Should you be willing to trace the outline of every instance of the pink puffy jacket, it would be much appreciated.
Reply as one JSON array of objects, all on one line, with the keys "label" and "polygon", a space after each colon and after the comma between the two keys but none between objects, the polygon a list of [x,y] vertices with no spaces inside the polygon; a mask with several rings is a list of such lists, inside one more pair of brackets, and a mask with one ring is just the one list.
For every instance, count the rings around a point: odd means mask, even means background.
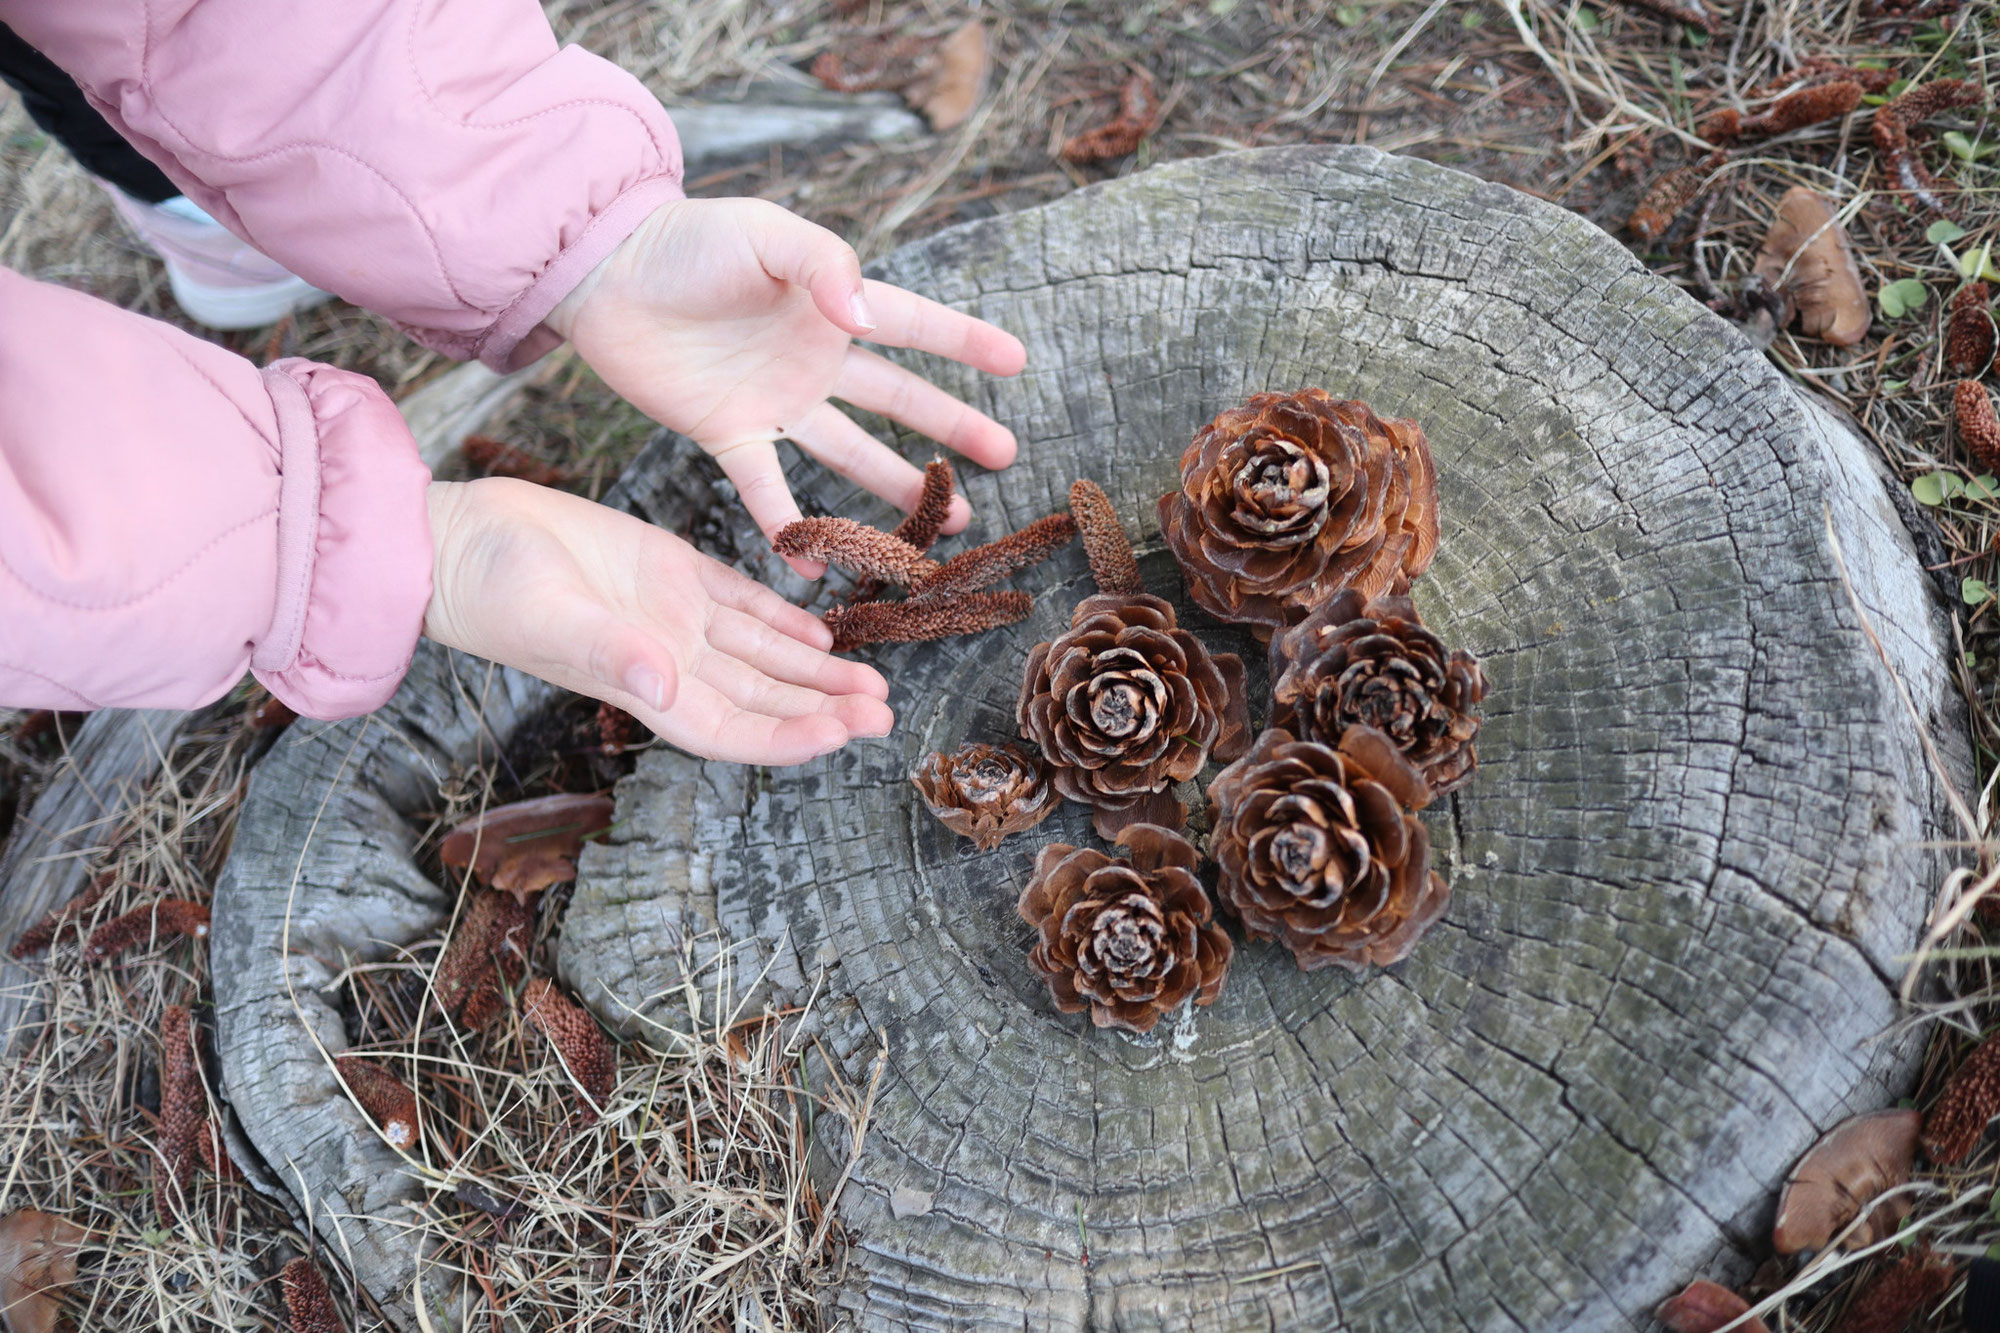
[{"label": "pink puffy jacket", "polygon": [[[93,299],[0,270],[0,706],[195,706],[224,694],[247,668],[297,712],[324,719],[369,711],[389,698],[410,661],[430,592],[431,548],[423,494],[428,478],[397,410],[368,378],[295,359],[260,370],[225,350]],[[507,370],[555,345],[543,316],[656,206],[680,196],[679,146],[667,114],[635,78],[577,48],[559,50],[535,0],[359,0],[275,7],[257,0],[0,0],[0,19],[66,69],[100,111],[200,206],[303,278],[396,320],[425,345]]]}]

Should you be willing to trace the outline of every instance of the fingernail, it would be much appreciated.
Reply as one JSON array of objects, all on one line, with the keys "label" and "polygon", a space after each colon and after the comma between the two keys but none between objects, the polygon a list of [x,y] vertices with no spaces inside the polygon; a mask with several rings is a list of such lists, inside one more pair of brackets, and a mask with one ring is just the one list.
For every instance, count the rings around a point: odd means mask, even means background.
[{"label": "fingernail", "polygon": [[843,739],[825,746],[814,757],[823,757],[831,754],[841,749],[848,743],[847,739]]},{"label": "fingernail", "polygon": [[660,674],[648,667],[636,665],[625,674],[624,687],[633,696],[657,710],[665,708],[665,694],[664,681]]},{"label": "fingernail", "polygon": [[855,323],[864,329],[873,330],[878,326],[865,297],[858,291],[851,298],[851,312]]}]

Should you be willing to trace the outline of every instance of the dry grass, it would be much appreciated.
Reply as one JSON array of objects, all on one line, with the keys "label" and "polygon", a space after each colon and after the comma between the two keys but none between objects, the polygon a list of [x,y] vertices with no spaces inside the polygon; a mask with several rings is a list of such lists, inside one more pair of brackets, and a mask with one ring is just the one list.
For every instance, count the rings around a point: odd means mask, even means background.
[{"label": "dry grass", "polygon": [[[1852,0],[1769,0],[1711,40],[1612,1],[1011,0],[982,7],[997,58],[991,92],[966,125],[939,136],[749,164],[689,182],[695,194],[761,194],[836,229],[870,256],[954,222],[1027,206],[1153,162],[1278,143],[1361,142],[1429,157],[1558,201],[1616,232],[1652,175],[1699,157],[1699,120],[1808,56],[1887,63],[1910,77],[1995,80],[1995,25],[1887,24],[1862,18]],[[608,1116],[593,1127],[570,1123],[574,1095],[558,1062],[511,1017],[486,1037],[465,1038],[421,1003],[438,940],[344,978],[354,1038],[414,1076],[424,1096],[433,1204],[409,1224],[490,1295],[499,1329],[648,1327],[647,1311],[685,1310],[685,1327],[815,1328],[814,1291],[836,1255],[801,1169],[811,1118],[831,1096],[859,1120],[866,1090],[803,1090],[789,1023],[757,1015],[721,1020],[667,1051],[627,1048]],[[289,1216],[246,1189],[200,1178],[185,1224],[162,1228],[151,1207],[149,1094],[161,1008],[205,994],[199,949],[179,944],[110,968],[79,965],[73,943],[58,948],[44,982],[49,1014],[23,1062],[0,1070],[0,1134],[12,1152],[2,1206],[34,1205],[79,1217],[100,1235],[79,1313],[86,1328],[282,1327],[273,1273],[305,1244]],[[1917,277],[1931,299],[1842,350],[1780,334],[1770,353],[1792,375],[1851,410],[1900,476],[1970,475],[1948,423],[1950,384],[1935,367],[1956,254],[2000,238],[2000,157],[1965,165],[1930,149],[1932,168],[1953,181],[1965,237],[1944,248],[1923,238],[1928,219],[1885,193],[1862,114],[1741,151],[1722,171],[1717,191],[1642,255],[1698,297],[1727,305],[1786,187],[1806,183],[1840,203],[1870,287]],[[559,33],[616,57],[667,98],[771,75],[793,78],[810,57],[888,31],[944,32],[965,18],[963,5],[855,0],[830,6],[798,0],[548,0]],[[0,263],[178,322],[156,265],[126,239],[95,187],[0,96]],[[119,826],[120,903],[146,883],[205,898],[255,743],[231,714],[179,743],[175,770]],[[1956,494],[1933,508],[1965,653],[1957,665],[1977,739],[1981,847],[1936,895],[1941,920],[1991,888],[1992,780],[2000,768],[2000,610],[1977,587],[2000,588],[2000,497]],[[579,368],[533,394],[500,433],[569,463],[595,494],[643,438],[646,424]],[[256,358],[306,354],[370,373],[402,392],[444,368],[372,316],[338,304],[227,343]],[[1938,940],[1939,998],[1913,1006],[1910,1021],[1936,1033],[1917,1100],[1927,1102],[2000,1001],[1999,953],[1975,918]],[[1961,1258],[2000,1242],[1992,1205],[2000,1157],[1990,1146],[1961,1168],[1926,1177],[1908,1231]],[[1773,1328],[1827,1330],[1881,1258],[1765,1272],[1754,1294],[1782,1296]],[[1080,168],[1057,158],[1064,139],[1107,118],[1133,72],[1149,74],[1165,108],[1162,124],[1131,158]],[[32,792],[48,756],[0,741],[0,833],[10,786]],[[452,786],[460,807],[492,777],[473,773]]]}]

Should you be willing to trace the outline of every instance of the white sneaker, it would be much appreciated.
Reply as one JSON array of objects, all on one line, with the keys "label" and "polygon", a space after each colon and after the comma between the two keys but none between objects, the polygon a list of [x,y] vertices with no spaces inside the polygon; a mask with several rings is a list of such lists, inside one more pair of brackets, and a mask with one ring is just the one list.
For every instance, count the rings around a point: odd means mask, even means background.
[{"label": "white sneaker", "polygon": [[156,204],[146,204],[106,185],[118,212],[133,229],[141,243],[163,260],[174,299],[191,319],[216,330],[242,330],[270,325],[288,313],[306,309],[330,299],[330,294],[311,285],[234,235],[184,195]]}]

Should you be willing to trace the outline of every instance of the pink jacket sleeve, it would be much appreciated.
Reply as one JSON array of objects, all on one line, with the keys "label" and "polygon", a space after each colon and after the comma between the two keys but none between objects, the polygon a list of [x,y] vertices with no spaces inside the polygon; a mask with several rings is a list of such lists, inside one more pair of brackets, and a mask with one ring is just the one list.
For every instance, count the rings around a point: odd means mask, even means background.
[{"label": "pink jacket sleeve", "polygon": [[0,19],[70,73],[101,112],[196,202],[251,243],[317,285],[395,320],[439,351],[509,370],[549,350],[558,339],[540,322],[561,298],[656,206],[681,195],[679,144],[665,111],[635,78],[578,48],[559,49],[536,0],[362,0],[276,5],[259,0],[0,0]]},{"label": "pink jacket sleeve", "polygon": [[369,711],[386,701],[408,666],[430,592],[431,549],[425,503],[426,472],[396,408],[370,379],[296,359],[261,370],[228,351],[90,297],[0,270],[0,705],[73,709],[106,706],[192,707],[220,696],[249,668],[284,702],[310,717],[338,717]]}]

